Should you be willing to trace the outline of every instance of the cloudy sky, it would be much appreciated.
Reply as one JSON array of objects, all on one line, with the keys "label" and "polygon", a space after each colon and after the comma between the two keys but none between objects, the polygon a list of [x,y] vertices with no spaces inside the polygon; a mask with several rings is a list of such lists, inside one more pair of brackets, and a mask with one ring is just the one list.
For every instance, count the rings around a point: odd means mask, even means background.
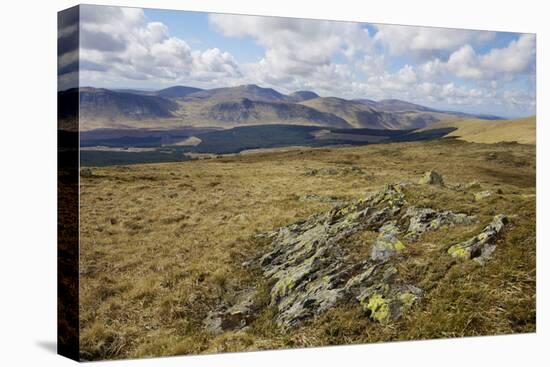
[{"label": "cloudy sky", "polygon": [[185,85],[208,88],[254,83],[264,87],[271,87],[285,93],[301,90],[312,90],[323,96],[378,99],[398,98],[438,108],[511,116],[523,116],[535,113],[535,35],[526,34],[314,20],[201,13],[191,12],[93,6],[81,6],[80,65],[82,86],[155,89],[175,85]]}]

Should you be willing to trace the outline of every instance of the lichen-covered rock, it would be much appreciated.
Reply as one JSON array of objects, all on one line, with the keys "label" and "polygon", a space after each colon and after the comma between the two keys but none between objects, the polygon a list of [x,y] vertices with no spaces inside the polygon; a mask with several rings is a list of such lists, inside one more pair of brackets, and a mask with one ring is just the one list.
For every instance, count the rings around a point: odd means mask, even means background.
[{"label": "lichen-covered rock", "polygon": [[409,225],[407,231],[407,237],[414,239],[419,235],[430,230],[436,230],[443,226],[466,225],[471,224],[474,220],[474,216],[469,216],[463,213],[455,213],[451,211],[439,211],[429,208],[425,208],[409,207],[403,217],[409,220]]},{"label": "lichen-covered rock", "polygon": [[384,323],[398,319],[404,311],[408,309],[421,297],[422,293],[421,289],[403,282],[399,277],[397,269],[388,263],[380,263],[377,265],[371,266],[364,272],[349,280],[345,288],[357,294],[355,297],[360,303],[363,308],[372,319]]},{"label": "lichen-covered rock", "polygon": [[[360,270],[362,264],[348,264],[347,255],[339,243],[361,230],[379,230],[382,226],[381,236],[389,235],[398,229],[397,227],[390,229],[389,225],[383,225],[397,216],[405,202],[401,188],[397,185],[389,185],[379,191],[350,205],[337,207],[325,213],[313,216],[307,220],[285,227],[266,235],[272,242],[272,251],[264,255],[260,260],[260,266],[266,277],[275,281],[271,294],[271,304],[277,307],[279,311],[277,321],[281,326],[290,327],[297,325],[303,320],[314,316],[335,305],[340,299],[350,297],[349,289],[345,285],[352,276]],[[375,256],[376,260],[386,259],[388,255]]]},{"label": "lichen-covered rock", "polygon": [[378,229],[380,233],[374,243],[372,247],[371,254],[371,259],[376,260],[386,260],[395,255],[401,252],[406,248],[404,244],[399,240],[397,236],[400,232],[399,228],[395,224],[394,222],[389,222]]},{"label": "lichen-covered rock", "polygon": [[438,173],[434,171],[426,171],[418,183],[420,184],[435,185],[443,186],[444,182],[442,176]]},{"label": "lichen-covered rock", "polygon": [[508,218],[504,215],[498,215],[493,218],[492,222],[488,225],[477,235],[464,242],[452,246],[448,249],[448,253],[452,256],[456,258],[464,259],[485,258],[491,255],[494,251],[496,247],[496,241],[507,223],[508,223]]}]

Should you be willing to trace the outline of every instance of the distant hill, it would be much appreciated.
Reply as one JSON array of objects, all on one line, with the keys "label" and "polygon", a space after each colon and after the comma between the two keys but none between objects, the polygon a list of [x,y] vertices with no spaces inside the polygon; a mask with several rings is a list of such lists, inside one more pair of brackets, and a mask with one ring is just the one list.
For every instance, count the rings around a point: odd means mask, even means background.
[{"label": "distant hill", "polygon": [[428,107],[404,101],[396,99],[388,99],[377,101],[366,99],[357,99],[356,101],[360,102],[367,105],[372,108],[382,111],[391,112],[404,112],[411,111],[434,112],[439,112],[439,111]]},{"label": "distant hill", "polygon": [[193,93],[199,92],[204,89],[186,86],[173,86],[164,89],[156,90],[127,89],[113,89],[114,92],[127,93],[141,95],[158,96],[168,98],[181,98]]},{"label": "distant hill", "polygon": [[233,101],[226,101],[215,104],[208,109],[208,117],[213,120],[234,123],[256,124],[269,123],[275,123],[283,121],[288,124],[297,124],[310,125],[314,121],[317,125],[335,127],[351,127],[347,121],[333,114],[320,111],[303,105],[292,103],[275,103],[259,101],[253,101],[246,98]]},{"label": "distant hill", "polygon": [[472,142],[481,143],[516,142],[524,144],[536,144],[536,117],[532,116],[527,118],[508,120],[501,120],[493,121],[474,119],[447,121],[436,123],[421,131],[427,131],[435,129],[452,127],[457,129],[445,136],[450,137],[455,137],[461,140]]},{"label": "distant hill", "polygon": [[271,88],[264,88],[251,84],[249,85],[243,85],[235,87],[218,88],[214,89],[206,90],[188,96],[188,100],[192,101],[197,100],[214,100],[218,101],[229,100],[242,99],[246,98],[254,101],[271,102],[292,102],[290,97],[282,94]]},{"label": "distant hill", "polygon": [[314,92],[310,91],[297,91],[295,92],[290,94],[289,96],[293,101],[294,102],[301,102],[317,98],[319,98],[319,95]]},{"label": "distant hill", "polygon": [[[435,122],[452,118],[456,118],[456,116],[424,107],[397,100],[391,100],[394,102],[386,102],[381,105],[388,107],[392,103],[394,111],[387,111],[370,106],[375,105],[379,102],[369,103],[357,100],[349,100],[333,97],[327,97],[309,100],[301,103],[324,112],[331,113],[344,119],[356,128],[387,129],[416,129],[425,127]],[[406,104],[410,108],[404,108]],[[411,109],[416,106],[417,110]]]},{"label": "distant hill", "polygon": [[201,89],[192,87],[184,86],[174,86],[172,87],[166,88],[155,92],[155,95],[167,98],[181,98],[193,93],[204,91]]},{"label": "distant hill", "polygon": [[[321,97],[313,91],[302,90],[286,95],[271,88],[265,88],[252,84],[204,90],[187,86],[175,86],[155,91],[132,89],[111,90],[107,89],[85,87],[80,89],[80,108],[81,128],[85,130],[100,128],[148,128],[209,127],[228,128],[245,125],[280,124],[319,126],[334,128],[407,129],[423,128],[440,121],[459,118],[470,118],[493,119],[498,117],[482,115],[476,116],[460,112],[439,111],[429,107],[395,99],[376,101],[365,99],[350,100],[334,97]],[[79,92],[75,89],[59,93],[59,101],[69,100],[69,95]],[[70,119],[63,113],[61,105],[60,119]]]},{"label": "distant hill", "polygon": [[[116,92],[111,90],[91,88],[80,88],[80,118],[85,121],[128,121],[148,119],[172,118],[178,106],[175,102],[158,96],[144,95],[122,92]],[[78,93],[78,89],[73,89],[62,95],[61,98],[70,98],[71,93]]]},{"label": "distant hill", "polygon": [[493,120],[498,120],[503,118],[494,115],[480,114],[473,114],[455,111],[440,110],[417,104],[397,99],[386,99],[378,101],[367,99],[356,99],[353,101],[357,101],[367,105],[379,111],[390,112],[424,112],[441,113],[452,116],[461,117],[475,117],[480,119]]},{"label": "distant hill", "polygon": [[349,122],[349,124],[355,128],[393,128],[389,124],[385,124],[383,114],[362,103],[355,101],[351,101],[334,97],[319,98],[311,99],[304,102],[302,104],[324,112],[333,114]]}]

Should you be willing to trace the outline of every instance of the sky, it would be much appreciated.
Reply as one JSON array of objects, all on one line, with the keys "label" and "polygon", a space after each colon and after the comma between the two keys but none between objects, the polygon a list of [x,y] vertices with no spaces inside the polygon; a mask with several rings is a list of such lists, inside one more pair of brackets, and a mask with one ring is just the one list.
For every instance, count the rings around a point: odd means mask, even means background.
[{"label": "sky", "polygon": [[157,89],[177,85],[211,88],[250,84],[273,88],[283,93],[290,93],[299,90],[312,90],[322,96],[333,96],[350,99],[365,98],[377,100],[391,98],[401,99],[441,109],[515,117],[535,114],[535,35],[514,33],[303,19],[222,14],[83,5],[80,14],[80,85],[109,88]]}]

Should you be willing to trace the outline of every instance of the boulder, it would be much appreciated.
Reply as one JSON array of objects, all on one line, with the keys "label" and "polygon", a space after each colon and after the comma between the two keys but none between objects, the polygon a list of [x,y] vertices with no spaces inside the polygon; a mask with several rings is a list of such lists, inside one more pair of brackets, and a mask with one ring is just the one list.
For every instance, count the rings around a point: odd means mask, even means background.
[{"label": "boulder", "polygon": [[420,184],[429,185],[436,185],[443,186],[444,182],[442,176],[438,173],[434,171],[430,170],[430,171],[425,172],[421,179],[420,179],[418,183]]}]

